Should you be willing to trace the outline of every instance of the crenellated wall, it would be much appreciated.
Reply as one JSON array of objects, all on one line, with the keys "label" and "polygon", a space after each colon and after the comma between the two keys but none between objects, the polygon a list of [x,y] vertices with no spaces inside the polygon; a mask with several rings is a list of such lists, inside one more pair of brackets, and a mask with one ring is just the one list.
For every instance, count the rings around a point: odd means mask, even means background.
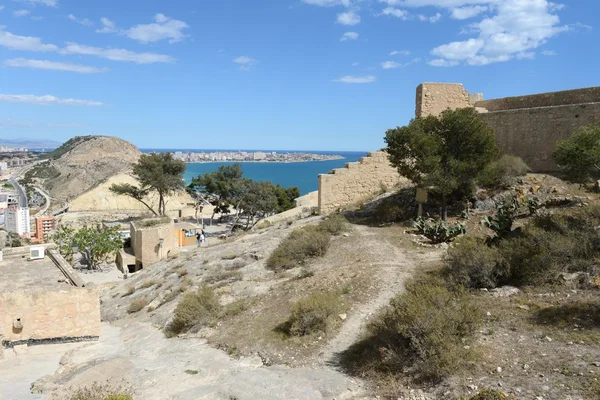
[{"label": "crenellated wall", "polygon": [[346,205],[352,204],[379,193],[383,187],[391,188],[408,181],[401,177],[396,169],[391,166],[386,153],[380,152],[369,153],[358,162],[347,163],[344,168],[335,169],[328,174],[319,174],[319,184],[318,201],[320,214],[326,214],[335,211]]}]

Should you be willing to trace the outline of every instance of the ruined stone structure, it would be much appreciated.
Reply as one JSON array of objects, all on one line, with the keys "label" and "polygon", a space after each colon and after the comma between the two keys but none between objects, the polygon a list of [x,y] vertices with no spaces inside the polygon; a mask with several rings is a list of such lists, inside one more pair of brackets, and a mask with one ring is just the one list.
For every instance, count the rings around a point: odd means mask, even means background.
[{"label": "ruined stone structure", "polygon": [[600,124],[600,87],[596,87],[489,100],[483,100],[481,95],[470,95],[460,84],[424,83],[417,87],[416,116],[439,115],[443,110],[474,106],[480,113],[481,117],[494,131],[498,145],[503,152],[521,157],[535,172],[550,172],[556,170],[556,165],[551,156],[556,147],[557,141],[566,139],[581,126],[592,124]]},{"label": "ruined stone structure", "polygon": [[392,188],[407,180],[401,177],[396,169],[391,166],[386,153],[380,152],[369,153],[358,162],[347,163],[344,168],[335,169],[328,174],[319,175],[319,184],[318,201],[320,213],[325,214],[332,212],[346,205],[355,203],[365,199],[381,191],[383,187]]},{"label": "ruined stone structure", "polygon": [[[136,266],[136,270],[143,268],[159,261],[173,254],[179,250],[177,237],[175,231],[174,221],[170,218],[164,219],[144,220],[132,222],[130,226],[131,232],[131,247],[132,251],[135,256]],[[155,224],[148,226],[144,226],[149,222],[156,221]]]}]

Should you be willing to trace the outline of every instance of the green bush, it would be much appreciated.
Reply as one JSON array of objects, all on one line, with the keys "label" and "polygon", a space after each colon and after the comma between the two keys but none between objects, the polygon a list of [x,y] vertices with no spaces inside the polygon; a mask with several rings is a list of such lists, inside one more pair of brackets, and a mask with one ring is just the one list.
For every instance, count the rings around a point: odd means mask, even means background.
[{"label": "green bush", "polygon": [[127,310],[128,313],[136,313],[140,311],[144,308],[149,304],[148,300],[144,297],[140,297],[132,301],[128,307]]},{"label": "green bush", "polygon": [[513,397],[509,397],[503,393],[499,391],[495,390],[483,390],[476,395],[470,398],[469,400],[509,400],[514,399]]},{"label": "green bush", "polygon": [[343,215],[339,214],[333,214],[328,217],[319,224],[319,229],[327,232],[330,234],[335,236],[347,231],[349,228],[347,219]]},{"label": "green bush", "polygon": [[323,256],[326,252],[330,243],[330,234],[316,226],[309,226],[292,231],[288,237],[284,239],[267,260],[266,267],[272,270],[285,270],[304,265],[309,258]]},{"label": "green bush", "polygon": [[133,400],[130,389],[123,387],[119,385],[115,386],[108,383],[102,384],[95,382],[91,386],[87,386],[80,388],[74,390],[70,388],[70,393],[63,399],[67,400]]},{"label": "green bush", "polygon": [[284,328],[287,333],[292,336],[304,336],[320,332],[325,332],[332,319],[338,312],[340,308],[340,298],[339,293],[333,292],[325,292],[323,293],[314,293],[296,302],[292,308],[291,315]]},{"label": "green bush", "polygon": [[454,283],[467,287],[474,288],[495,288],[500,282],[508,277],[508,269],[501,253],[496,247],[488,247],[482,240],[471,237],[464,237],[448,250],[446,261],[448,272]]},{"label": "green bush", "polygon": [[505,188],[514,184],[517,177],[526,175],[531,170],[520,157],[508,155],[503,155],[501,158],[487,165],[482,171],[478,178],[478,182],[482,187],[499,188]]},{"label": "green bush", "polygon": [[387,310],[368,326],[369,336],[362,341],[355,344],[341,355],[341,364],[349,372],[361,375],[374,372],[389,374],[408,373],[423,381],[437,381],[464,367],[474,356],[468,344],[481,320],[481,311],[472,303],[468,294],[463,290],[449,291],[441,279],[432,277],[407,283],[405,292],[395,297],[391,302]]},{"label": "green bush", "polygon": [[374,218],[376,222],[381,223],[391,223],[396,222],[403,221],[409,218],[409,211],[407,206],[397,201],[393,198],[386,198],[380,202],[377,206],[374,212]]},{"label": "green bush", "polygon": [[593,179],[597,179],[600,175],[597,167],[600,162],[600,127],[592,125],[581,127],[567,139],[557,142],[555,151],[552,156],[567,179],[576,183],[584,184]]},{"label": "green bush", "polygon": [[207,325],[213,322],[220,314],[222,310],[218,296],[209,286],[203,286],[196,292],[186,293],[175,309],[172,321],[165,327],[165,336],[172,337],[178,334],[189,331],[193,327],[198,326]]},{"label": "green bush", "polygon": [[412,223],[417,230],[435,244],[447,242],[451,242],[456,237],[467,233],[466,230],[465,225],[461,223],[457,223],[453,225],[447,223],[441,220],[426,219],[419,217]]}]

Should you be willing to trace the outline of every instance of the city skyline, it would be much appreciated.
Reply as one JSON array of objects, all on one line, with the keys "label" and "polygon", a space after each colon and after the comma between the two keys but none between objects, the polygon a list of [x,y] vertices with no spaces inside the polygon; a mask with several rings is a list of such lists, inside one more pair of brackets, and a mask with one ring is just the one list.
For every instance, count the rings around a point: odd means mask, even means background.
[{"label": "city skyline", "polygon": [[424,81],[462,82],[470,92],[482,92],[487,99],[597,85],[594,68],[600,56],[592,51],[598,38],[592,18],[600,9],[600,5],[590,0],[568,5],[542,0],[303,0],[241,2],[231,1],[201,4],[190,1],[163,3],[157,0],[129,2],[127,6],[115,0],[82,4],[73,0],[1,1],[0,6],[0,46],[3,50],[0,101],[0,135],[6,138],[29,137],[64,141],[73,136],[100,134],[121,137],[143,148],[226,148],[331,151],[370,151],[383,147],[384,130],[408,123],[414,114],[415,86]]}]

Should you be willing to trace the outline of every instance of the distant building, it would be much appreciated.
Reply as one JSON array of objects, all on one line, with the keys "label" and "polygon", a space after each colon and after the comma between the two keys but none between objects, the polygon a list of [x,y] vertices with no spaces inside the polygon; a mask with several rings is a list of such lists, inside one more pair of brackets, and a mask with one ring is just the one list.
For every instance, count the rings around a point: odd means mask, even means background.
[{"label": "distant building", "polygon": [[54,230],[56,226],[56,222],[54,216],[44,216],[35,218],[36,226],[36,237],[39,242],[43,243],[47,241],[48,237],[47,237],[50,232]]},{"label": "distant building", "polygon": [[4,162],[0,162],[0,171],[4,171],[8,169],[8,163],[3,161]]},{"label": "distant building", "polygon": [[5,229],[9,232],[17,233],[20,237],[29,237],[31,233],[30,218],[29,208],[17,207],[10,207],[5,212]]},{"label": "distant building", "polygon": [[256,161],[265,160],[266,158],[266,153],[262,152],[257,152],[253,153],[253,159]]}]

